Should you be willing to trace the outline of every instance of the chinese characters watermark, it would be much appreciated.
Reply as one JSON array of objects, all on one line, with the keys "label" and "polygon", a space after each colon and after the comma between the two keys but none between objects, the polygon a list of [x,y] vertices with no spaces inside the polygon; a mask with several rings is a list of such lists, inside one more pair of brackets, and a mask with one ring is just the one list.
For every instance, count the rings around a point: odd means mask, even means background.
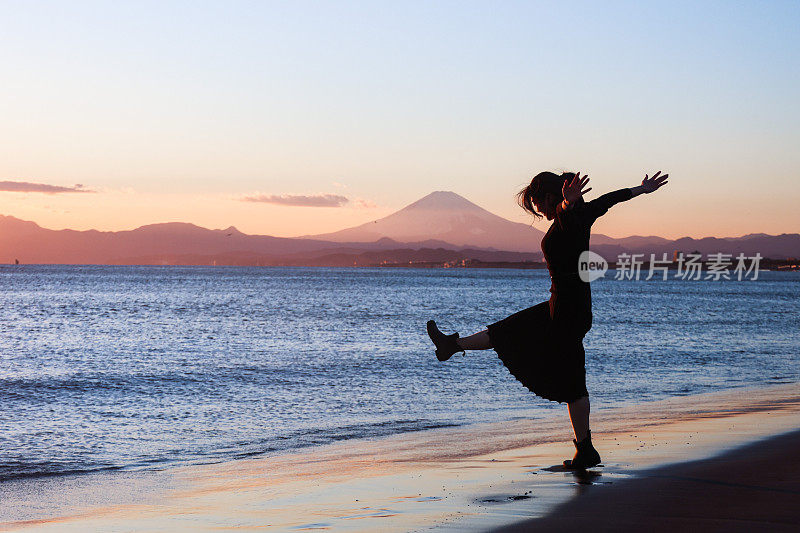
[{"label": "chinese characters watermark", "polygon": [[[649,261],[645,261],[645,253],[635,254],[621,253],[617,256],[615,280],[649,280],[656,276],[664,280],[671,278],[685,280],[710,280],[715,281],[735,279],[739,281],[744,279],[758,280],[759,264],[762,257],[759,252],[750,257],[740,252],[735,258],[729,253],[708,253],[704,262],[702,254],[698,253],[685,254],[676,252],[673,259],[668,259],[667,254],[663,253],[661,258],[656,258],[656,254],[649,254]],[[597,253],[587,250],[580,255],[578,272],[581,279],[587,283],[603,277],[609,268],[608,262]]]}]

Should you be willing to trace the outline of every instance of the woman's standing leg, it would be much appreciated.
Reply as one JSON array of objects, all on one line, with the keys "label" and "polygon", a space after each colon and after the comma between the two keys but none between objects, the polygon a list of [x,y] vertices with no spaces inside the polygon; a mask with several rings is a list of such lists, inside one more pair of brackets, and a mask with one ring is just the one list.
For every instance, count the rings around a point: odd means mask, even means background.
[{"label": "woman's standing leg", "polygon": [[585,396],[568,404],[569,415],[574,430],[575,440],[579,442],[584,440],[589,435],[589,424],[590,404],[588,396]]},{"label": "woman's standing leg", "polygon": [[578,387],[578,380],[582,381],[583,395],[577,399],[568,403],[569,415],[575,437],[576,454],[572,460],[563,461],[565,466],[572,469],[583,469],[600,464],[601,457],[592,444],[589,422],[590,412],[590,404],[585,385],[585,355],[582,343],[583,338],[591,327],[592,316],[590,295],[582,291],[576,294],[562,295],[553,294],[550,301],[551,319],[552,324],[550,332],[556,342],[561,342],[568,352],[575,357],[570,369],[564,371],[575,377],[574,387]]},{"label": "woman's standing leg", "polygon": [[565,467],[576,470],[580,470],[600,464],[601,458],[591,441],[591,432],[589,429],[589,415],[590,407],[588,395],[568,403],[569,413],[575,435],[574,443],[576,448],[576,453],[572,460],[564,460]]}]

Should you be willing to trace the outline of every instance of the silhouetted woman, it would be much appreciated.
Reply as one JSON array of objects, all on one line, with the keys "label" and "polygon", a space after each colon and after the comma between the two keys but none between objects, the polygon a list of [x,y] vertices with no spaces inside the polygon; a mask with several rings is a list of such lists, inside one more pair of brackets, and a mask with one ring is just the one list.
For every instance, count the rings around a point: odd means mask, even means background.
[{"label": "silhouetted woman", "polygon": [[578,270],[579,255],[589,248],[590,229],[595,220],[607,212],[611,206],[644,193],[650,193],[667,183],[668,174],[661,176],[660,170],[650,179],[647,174],[639,186],[612,191],[586,203],[583,199],[589,179],[579,173],[562,173],[542,172],[535,176],[527,187],[518,193],[519,205],[537,218],[544,216],[553,222],[541,241],[541,246],[551,278],[550,299],[489,325],[487,329],[463,338],[457,333],[445,336],[432,320],[427,323],[427,331],[436,348],[435,352],[439,361],[446,361],[456,352],[494,348],[504,364],[519,381],[534,393],[546,399],[568,404],[569,413],[575,436],[576,455],[563,463],[569,468],[582,469],[599,464],[601,460],[591,441],[589,422],[590,405],[586,383],[583,338],[592,326],[590,283],[581,279]]}]

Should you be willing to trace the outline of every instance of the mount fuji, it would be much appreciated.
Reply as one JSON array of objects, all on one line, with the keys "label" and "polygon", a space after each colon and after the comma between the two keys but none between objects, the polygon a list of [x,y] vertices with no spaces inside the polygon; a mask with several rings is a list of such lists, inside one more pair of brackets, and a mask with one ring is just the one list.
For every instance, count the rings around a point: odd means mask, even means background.
[{"label": "mount fuji", "polygon": [[452,245],[520,252],[539,252],[543,232],[527,224],[513,222],[491,213],[454,192],[446,191],[435,191],[398,211],[383,218],[354,227],[331,233],[301,237],[303,238],[336,242],[373,242],[385,238],[400,242],[443,241]]}]

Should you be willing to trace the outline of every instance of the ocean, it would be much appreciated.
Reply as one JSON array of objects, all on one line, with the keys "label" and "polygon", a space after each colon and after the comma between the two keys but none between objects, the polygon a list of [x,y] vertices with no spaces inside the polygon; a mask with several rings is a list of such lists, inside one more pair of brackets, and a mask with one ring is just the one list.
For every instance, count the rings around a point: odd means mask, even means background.
[{"label": "ocean", "polygon": [[[0,481],[111,470],[136,471],[233,460],[359,438],[369,438],[440,427],[545,416],[564,406],[535,397],[509,374],[492,350],[458,354],[445,364],[437,361],[425,332],[425,322],[433,317],[445,332],[472,333],[512,313],[548,299],[549,278],[545,270],[477,269],[381,269],[51,266],[0,266]],[[585,339],[589,388],[594,409],[737,387],[795,382],[800,378],[800,272],[760,272],[757,280],[614,280],[613,272],[592,284],[594,325]]]}]

